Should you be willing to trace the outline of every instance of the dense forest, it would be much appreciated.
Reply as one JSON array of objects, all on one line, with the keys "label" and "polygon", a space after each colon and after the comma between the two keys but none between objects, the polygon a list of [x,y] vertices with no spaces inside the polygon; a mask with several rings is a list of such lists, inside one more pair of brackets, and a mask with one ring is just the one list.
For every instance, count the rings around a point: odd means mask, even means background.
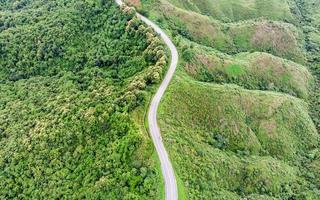
[{"label": "dense forest", "polygon": [[312,92],[311,105],[311,114],[318,130],[320,133],[320,28],[319,24],[320,20],[319,13],[320,15],[320,2],[317,0],[313,0],[309,1],[305,0],[295,0],[296,6],[293,11],[298,17],[300,25],[305,37],[305,46],[307,57],[307,63],[314,75],[316,80],[315,81],[314,91]]},{"label": "dense forest", "polygon": [[159,173],[156,169],[151,141],[140,130],[138,124],[130,113],[137,107],[146,104],[150,86],[160,80],[166,61],[165,51],[160,41],[152,30],[141,23],[135,16],[135,11],[128,7],[119,8],[112,0],[58,0],[54,1],[40,0],[0,0],[0,199],[153,199],[159,195]]}]

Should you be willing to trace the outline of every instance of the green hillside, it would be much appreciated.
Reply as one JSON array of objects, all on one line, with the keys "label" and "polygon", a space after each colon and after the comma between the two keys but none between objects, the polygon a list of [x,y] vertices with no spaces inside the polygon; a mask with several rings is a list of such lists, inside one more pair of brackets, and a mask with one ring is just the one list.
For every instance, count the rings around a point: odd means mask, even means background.
[{"label": "green hillside", "polygon": [[266,18],[273,20],[294,21],[294,16],[290,11],[290,7],[286,1],[276,0],[230,0],[226,1],[222,0],[167,0],[172,4],[184,9],[192,11],[205,15],[210,16],[216,19],[227,22],[234,21],[238,21],[257,18],[261,17]]},{"label": "green hillside", "polygon": [[[156,6],[153,6],[152,3],[146,2],[146,6],[139,9],[143,12],[151,13],[151,17],[155,14],[155,19],[165,27],[171,30],[174,35],[180,35],[190,40],[203,45],[209,46],[226,53],[232,54],[249,51],[260,51],[270,53],[303,64],[305,60],[303,49],[302,47],[304,43],[302,31],[285,20],[281,21],[271,21],[271,18],[252,18],[242,21],[236,21],[231,23],[227,23],[207,15],[203,15],[197,12],[182,9],[171,4],[165,0],[160,1],[155,1]],[[265,1],[267,4],[272,5],[271,1]],[[150,11],[154,7],[154,12]],[[217,4],[211,4],[215,6]]]},{"label": "green hillside", "polygon": [[176,174],[181,183],[179,192],[183,193],[182,199],[197,199],[288,200],[318,200],[320,195],[319,169],[320,135],[320,98],[319,83],[320,73],[319,12],[320,1],[291,0],[285,1],[243,0],[239,1],[205,0],[198,1],[188,0],[173,0],[147,1],[141,0],[134,4],[138,10],[156,21],[171,34],[179,50],[180,56],[180,64],[176,76],[160,106],[159,119],[164,140],[174,166]]},{"label": "green hillside", "polygon": [[273,197],[277,199],[288,199],[293,196],[297,199],[307,199],[307,195],[316,197],[319,192],[313,192],[313,176],[317,176],[318,170],[315,166],[312,170],[304,168],[304,164],[308,159],[306,155],[312,155],[320,151],[314,149],[319,146],[320,138],[307,111],[307,105],[301,100],[285,95],[270,92],[250,91],[234,86],[222,86],[214,84],[204,84],[178,76],[171,86],[160,108],[160,122],[166,143],[176,167],[176,172],[185,184],[188,199],[234,199],[249,198],[254,195],[264,195],[266,199]]},{"label": "green hillside", "polygon": [[[126,0],[141,13],[154,21],[170,35],[179,52],[179,65],[174,78],[160,105],[158,118],[164,143],[174,167],[179,189],[180,200],[319,200],[320,192],[320,0]],[[111,0],[0,0],[0,199],[114,199],[135,200],[164,199],[164,187],[159,162],[146,129],[145,118],[147,108],[155,87],[161,80],[167,65],[167,50],[152,29],[137,19],[135,9],[128,7],[119,7]]]},{"label": "green hillside", "polygon": [[[162,69],[166,64],[166,58],[162,44],[151,29],[142,24],[135,16],[135,10],[128,8],[119,9],[113,1],[69,1],[65,0],[51,1],[36,0],[10,1],[0,1],[0,181],[0,199],[155,199],[160,196],[161,176],[153,156],[153,145],[145,132],[140,130],[143,125],[139,119],[144,113],[144,105],[147,105],[152,84],[158,82],[162,74]],[[133,111],[139,106],[139,111]]]},{"label": "green hillside", "polygon": [[269,90],[282,92],[307,99],[314,82],[312,75],[306,67],[285,59],[280,58],[267,53],[258,52],[250,53],[242,53],[231,56],[217,51],[213,49],[192,43],[185,42],[182,51],[182,58],[186,61],[181,65],[183,65],[187,73],[197,80],[205,82],[228,83],[234,83],[242,86],[248,89]]}]

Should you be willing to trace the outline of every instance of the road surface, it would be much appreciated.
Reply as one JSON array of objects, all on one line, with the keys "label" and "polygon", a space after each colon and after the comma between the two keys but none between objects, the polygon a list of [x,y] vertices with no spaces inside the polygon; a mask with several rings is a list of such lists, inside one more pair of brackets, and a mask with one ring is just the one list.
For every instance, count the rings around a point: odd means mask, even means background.
[{"label": "road surface", "polygon": [[[171,61],[170,66],[166,75],[157,92],[153,98],[150,106],[148,115],[149,131],[151,136],[161,163],[161,168],[165,184],[165,192],[166,200],[178,200],[178,194],[177,185],[175,177],[173,168],[169,158],[168,154],[162,141],[162,137],[161,136],[159,127],[157,123],[157,112],[160,101],[172,78],[176,69],[178,61],[178,54],[177,50],[175,46],[170,39],[164,32],[164,31],[151,21],[145,17],[137,13],[138,18],[139,18],[154,29],[160,36],[166,44],[170,50],[171,54]],[[123,4],[122,0],[116,0],[116,3],[121,6]]]}]

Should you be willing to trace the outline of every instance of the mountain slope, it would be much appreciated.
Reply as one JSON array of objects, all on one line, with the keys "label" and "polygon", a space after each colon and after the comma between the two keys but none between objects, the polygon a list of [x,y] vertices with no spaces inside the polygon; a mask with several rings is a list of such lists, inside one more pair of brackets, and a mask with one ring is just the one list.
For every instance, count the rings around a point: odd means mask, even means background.
[{"label": "mountain slope", "polygon": [[253,19],[261,17],[267,18],[273,20],[286,20],[291,22],[294,21],[294,17],[290,10],[289,4],[285,1],[275,0],[268,1],[262,0],[254,1],[256,0],[242,0],[238,1],[234,0],[225,1],[221,0],[191,0],[187,1],[183,0],[167,0],[172,4],[184,9],[192,11],[205,15],[210,16],[216,19],[227,22],[245,20],[249,19]]},{"label": "mountain slope", "polygon": [[139,118],[143,118],[144,106],[147,105],[152,84],[157,82],[161,77],[163,68],[166,64],[165,50],[153,31],[141,23],[135,16],[134,10],[125,7],[121,10],[111,1],[37,1],[1,1],[0,28],[0,178],[0,198],[5,199],[21,198],[34,199],[57,199],[62,198],[75,199],[155,199],[160,197],[161,178],[156,165],[156,160],[152,157],[154,150],[150,140],[141,127]]},{"label": "mountain slope", "polygon": [[[306,169],[301,170],[305,160],[304,156],[319,145],[319,136],[312,121],[307,112],[307,105],[301,100],[276,93],[244,90],[234,86],[223,86],[200,83],[177,76],[167,94],[160,108],[160,123],[171,155],[176,164],[176,171],[185,182],[185,186],[188,192],[188,199],[231,199],[250,198],[255,195],[266,195],[284,200],[294,194],[297,199],[305,199],[304,195],[310,192],[307,186],[311,185]],[[308,172],[316,174],[315,170]]]},{"label": "mountain slope", "polygon": [[178,72],[160,108],[160,123],[165,142],[174,165],[178,177],[185,186],[180,190],[185,192],[186,199],[282,199],[317,200],[320,195],[320,189],[318,173],[320,139],[319,132],[319,64],[318,44],[319,28],[317,24],[318,16],[315,8],[319,4],[318,0],[312,1],[277,1],[251,0],[241,1],[198,1],[176,0],[142,1],[135,5],[139,10],[160,23],[173,37],[181,56]]}]

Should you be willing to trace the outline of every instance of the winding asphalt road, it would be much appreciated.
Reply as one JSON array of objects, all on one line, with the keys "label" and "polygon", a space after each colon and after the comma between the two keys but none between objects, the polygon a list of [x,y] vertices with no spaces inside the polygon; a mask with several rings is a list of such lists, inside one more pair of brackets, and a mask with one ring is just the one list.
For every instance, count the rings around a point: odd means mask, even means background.
[{"label": "winding asphalt road", "polygon": [[[177,185],[175,177],[173,168],[169,158],[168,154],[162,141],[162,138],[160,133],[160,129],[157,123],[157,112],[160,101],[172,78],[176,69],[178,61],[178,54],[177,50],[175,46],[167,35],[155,24],[151,21],[145,17],[137,13],[138,18],[139,18],[154,29],[160,36],[169,48],[171,52],[171,63],[167,73],[157,92],[153,98],[149,110],[148,117],[149,127],[149,131],[156,149],[158,155],[160,160],[162,172],[165,184],[165,190],[166,200],[178,200],[178,194]],[[123,4],[122,0],[116,0],[116,3],[121,6]]]}]

